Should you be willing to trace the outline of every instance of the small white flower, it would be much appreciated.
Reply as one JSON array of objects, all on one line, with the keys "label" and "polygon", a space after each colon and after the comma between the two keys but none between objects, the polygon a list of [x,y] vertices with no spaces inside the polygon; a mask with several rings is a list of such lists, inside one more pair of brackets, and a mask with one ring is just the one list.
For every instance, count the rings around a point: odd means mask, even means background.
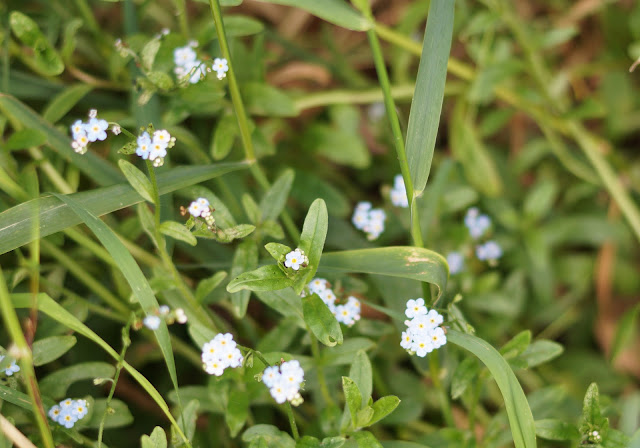
[{"label": "small white flower", "polygon": [[450,275],[454,275],[459,273],[463,270],[464,266],[464,256],[459,252],[449,252],[446,257]]},{"label": "small white flower", "polygon": [[299,391],[301,385],[304,380],[304,372],[297,360],[283,362],[279,368],[277,366],[267,367],[264,372],[262,378],[263,382],[269,389],[271,394],[275,401],[281,404],[287,401],[300,404],[302,401]]},{"label": "small white flower", "polygon": [[268,366],[264,371],[262,376],[262,380],[265,385],[270,388],[275,384],[277,380],[280,376],[279,370],[277,366]]},{"label": "small white flower", "polygon": [[161,31],[161,35],[165,36],[169,34],[170,34],[170,30],[167,28],[163,28]]},{"label": "small white flower", "polygon": [[297,249],[293,251],[286,254],[285,259],[286,257],[284,264],[285,266],[294,270],[299,270],[302,264],[306,263],[306,257],[300,249]]},{"label": "small white flower", "polygon": [[82,120],[78,120],[72,124],[71,127],[72,136],[74,140],[76,140],[82,135],[86,135],[85,128],[86,125]]},{"label": "small white flower", "polygon": [[120,126],[116,124],[112,126],[112,133],[115,135],[119,135],[122,131]]},{"label": "small white flower", "polygon": [[473,239],[477,239],[483,236],[486,231],[491,225],[491,220],[487,215],[481,214],[477,208],[473,207],[468,210],[465,216],[464,221]]},{"label": "small white flower", "polygon": [[405,313],[408,318],[414,318],[418,316],[427,314],[427,309],[425,305],[424,299],[420,298],[414,300],[409,300],[406,305],[406,309]]},{"label": "small white flower", "polygon": [[171,140],[171,136],[167,130],[156,130],[153,135],[153,142],[158,144],[165,145],[166,148]]},{"label": "small white flower", "polygon": [[229,69],[227,60],[223,58],[215,58],[213,64],[212,69],[216,72],[218,79],[222,79],[227,76],[226,75]]},{"label": "small white flower", "polygon": [[90,142],[100,141],[104,141],[107,137],[106,131],[108,128],[108,121],[95,118],[91,118],[85,126],[85,130],[87,137]]},{"label": "small white flower", "polygon": [[242,366],[243,357],[240,351],[237,347],[232,335],[228,333],[226,334],[218,334],[210,341],[204,344],[202,352],[203,367],[207,373],[218,376],[222,375],[225,369],[230,367],[234,368]]},{"label": "small white flower", "polygon": [[201,197],[196,200],[203,208],[207,208],[210,207],[210,203],[209,202],[206,198]]},{"label": "small white flower", "polygon": [[195,51],[189,46],[179,47],[174,50],[174,62],[176,66],[184,67],[187,65],[196,61],[197,56]]},{"label": "small white flower", "polygon": [[201,216],[202,208],[201,204],[197,201],[192,201],[188,209],[189,213],[194,217],[199,217]]},{"label": "small white flower", "polygon": [[161,305],[158,310],[161,316],[165,316],[169,314],[170,313],[170,309],[169,306],[165,305]]},{"label": "small white flower", "polygon": [[180,324],[185,324],[188,320],[187,316],[185,312],[182,308],[177,308],[175,311],[176,321]]},{"label": "small white flower", "polygon": [[406,193],[406,189],[403,177],[400,174],[395,176],[394,181],[394,187],[390,191],[390,198],[393,205],[399,207],[407,208],[409,204]]},{"label": "small white flower", "polygon": [[145,160],[149,158],[149,156],[151,149],[151,138],[147,132],[143,132],[137,139],[137,145],[136,154]]},{"label": "small white flower", "polygon": [[88,115],[90,119],[93,119],[97,117],[97,109],[90,109]]},{"label": "small white flower", "polygon": [[143,324],[148,328],[154,331],[158,329],[160,325],[161,321],[160,317],[153,315],[148,315],[143,319]]},{"label": "small white flower", "polygon": [[197,40],[191,40],[188,42],[188,46],[193,48],[197,48],[199,44]]},{"label": "small white flower", "polygon": [[410,333],[405,331],[406,332],[402,332],[401,339],[401,347],[407,350],[411,349],[412,343],[412,337]]},{"label": "small white flower", "polygon": [[[13,360],[9,366],[4,369],[5,373],[7,376],[11,376],[19,371],[20,371],[20,367],[17,364],[15,360]],[[0,363],[3,359],[4,361],[5,356],[4,355],[0,355]]]}]

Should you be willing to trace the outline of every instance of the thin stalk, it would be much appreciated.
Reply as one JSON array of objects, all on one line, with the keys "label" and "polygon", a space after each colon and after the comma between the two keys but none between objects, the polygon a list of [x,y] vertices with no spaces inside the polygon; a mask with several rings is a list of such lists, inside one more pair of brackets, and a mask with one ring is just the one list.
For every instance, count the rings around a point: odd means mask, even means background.
[{"label": "thin stalk", "polygon": [[45,239],[41,241],[43,251],[56,258],[59,263],[70,271],[73,275],[90,289],[107,304],[119,312],[124,315],[128,314],[130,310],[125,304],[98,281],[88,274],[83,267],[79,265],[76,261],[56,246]]},{"label": "thin stalk", "polygon": [[334,403],[329,391],[323,369],[322,364],[320,349],[317,339],[313,335],[309,328],[308,330],[310,335],[312,356],[313,356],[317,371],[318,378],[321,394],[326,402],[327,406],[334,406]]},{"label": "thin stalk", "polygon": [[[246,112],[235,74],[228,43],[226,36],[219,0],[209,0],[210,7],[215,26],[217,36],[222,55],[228,61],[228,70],[227,75],[230,94],[238,123],[246,161],[250,163],[250,171],[260,186],[264,191],[268,190],[270,184],[266,176],[259,165],[255,155],[255,151],[251,135],[248,116]],[[293,240],[297,242],[300,234],[293,221],[286,211],[281,213],[282,222]]]},{"label": "thin stalk", "polygon": [[[45,448],[53,448],[55,447],[50,429],[48,425],[45,411],[43,406],[33,365],[31,348],[28,345],[22,330],[18,317],[12,304],[10,296],[1,267],[0,268],[0,310],[7,330],[12,340],[18,355],[16,357],[20,363],[21,370],[29,396],[30,396],[37,425]],[[11,348],[9,352],[14,352]]]},{"label": "thin stalk", "polygon": [[440,377],[439,352],[435,350],[428,355],[430,375],[439,394],[440,402],[442,413],[446,423],[450,427],[455,428],[455,422],[453,417],[451,405],[447,391],[444,388]]},{"label": "thin stalk", "polygon": [[129,334],[131,325],[136,315],[132,315],[129,319],[126,325],[122,330],[122,340],[123,344],[116,368],[116,371],[108,397],[103,415],[100,423],[98,435],[98,448],[102,448],[102,439],[106,418],[109,413],[109,407],[115,391],[123,365],[126,352],[131,343],[130,335]]}]

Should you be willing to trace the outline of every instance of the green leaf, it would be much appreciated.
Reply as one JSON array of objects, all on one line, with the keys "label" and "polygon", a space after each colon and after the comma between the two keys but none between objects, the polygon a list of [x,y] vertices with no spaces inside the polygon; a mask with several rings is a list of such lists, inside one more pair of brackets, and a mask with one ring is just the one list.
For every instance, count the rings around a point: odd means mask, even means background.
[{"label": "green leaf", "polygon": [[75,382],[85,380],[92,380],[98,378],[112,378],[115,373],[115,367],[110,364],[102,362],[88,362],[75,365],[57,370],[38,382],[42,394],[56,399],[60,399],[67,395],[68,388]]},{"label": "green leaf", "polygon": [[383,448],[430,448],[425,445],[420,444],[412,442],[400,441],[381,441]]},{"label": "green leaf", "polygon": [[[0,213],[0,254],[8,252],[31,242],[34,236],[31,230],[31,223],[34,213],[38,213],[38,220],[40,224],[40,237],[44,237],[76,225],[82,222],[69,206],[62,204],[54,197],[46,196],[23,203]],[[143,200],[139,194],[127,183],[70,195],[75,201],[94,215],[99,216],[136,204]],[[186,167],[177,167],[158,175],[158,186],[160,195],[165,194],[190,185],[207,180],[247,166],[243,163],[233,163],[202,166]],[[0,94],[0,109],[2,98]]]},{"label": "green leaf", "polygon": [[[233,258],[231,268],[230,275],[233,279],[242,273],[255,269],[258,265],[258,248],[255,240],[245,240],[238,245]],[[245,316],[251,293],[250,289],[245,289],[237,292],[231,293],[231,301],[233,305],[235,314],[239,319]]]},{"label": "green leaf", "polygon": [[301,329],[305,327],[302,307],[302,303],[299,296],[291,289],[283,289],[276,291],[269,291],[257,292],[256,295],[260,301],[281,314],[286,317],[295,317]]},{"label": "green leaf", "polygon": [[454,0],[443,0],[431,2],[428,17],[414,95],[412,102],[408,123],[406,153],[414,189],[414,197],[418,196],[425,188],[429,174],[438,130],[444,94],[448,60],[451,46],[454,17]]},{"label": "green leaf", "polygon": [[329,22],[347,29],[358,31],[366,31],[374,25],[352,8],[347,5],[347,3],[341,0],[323,0],[319,2],[316,0],[256,0],[265,3],[293,6],[302,9]]},{"label": "green leaf", "polygon": [[224,158],[228,155],[239,132],[237,120],[234,114],[230,113],[224,115],[218,120],[212,139],[210,152],[214,160],[220,160]]},{"label": "green leaf", "polygon": [[355,272],[382,275],[412,279],[430,283],[436,286],[438,290],[436,298],[440,297],[446,286],[448,271],[446,260],[438,253],[423,248],[397,246],[393,247],[366,249],[326,253],[322,255],[320,270],[324,272]]},{"label": "green leaf", "polygon": [[377,422],[381,420],[394,411],[396,407],[400,404],[400,399],[395,396],[390,395],[381,398],[374,402],[372,406],[374,411],[373,415],[369,421],[367,425],[372,425]]},{"label": "green leaf", "polygon": [[596,383],[591,383],[585,395],[583,403],[583,414],[582,418],[584,423],[599,428],[605,424],[606,420],[602,415],[600,407],[598,387]]},{"label": "green leaf", "polygon": [[29,411],[33,411],[31,400],[28,395],[20,392],[12,388],[6,386],[0,383],[0,399],[9,403],[13,404]]},{"label": "green leaf", "polygon": [[298,115],[297,109],[293,100],[283,91],[267,84],[251,82],[242,85],[243,98],[245,98],[247,110],[254,115],[276,117],[293,117]]},{"label": "green leaf", "polygon": [[205,298],[209,294],[217,287],[218,287],[227,276],[227,272],[221,271],[208,278],[204,279],[199,282],[195,292],[195,298],[198,303],[202,303]]},{"label": "green leaf", "polygon": [[[223,19],[226,38],[235,37],[244,37],[254,35],[260,33],[264,30],[264,25],[259,21],[249,16],[235,15],[229,15],[225,13]],[[206,42],[217,39],[217,35],[214,22],[212,21],[198,34],[199,42]],[[208,4],[208,0],[198,0]],[[241,3],[239,0],[237,3]]]},{"label": "green leaf", "polygon": [[[193,440],[195,433],[197,416],[198,418],[199,401],[194,399],[189,401],[182,411],[182,415],[176,415],[176,419],[178,420],[178,424],[182,431],[187,437],[189,440]],[[187,445],[179,440],[178,436],[175,432],[175,426],[172,430],[172,447],[178,448]]]},{"label": "green leaf", "polygon": [[269,190],[265,193],[260,202],[259,207],[262,213],[263,220],[276,220],[284,208],[292,186],[295,175],[293,169],[287,169],[276,179]]},{"label": "green leaf", "polygon": [[636,323],[640,314],[640,303],[625,313],[624,313],[617,326],[609,357],[610,362],[613,362],[623,349],[633,340],[633,336],[636,330]]},{"label": "green leaf", "polygon": [[72,108],[90,92],[95,88],[91,85],[85,84],[77,84],[66,88],[54,97],[45,108],[42,114],[43,119],[51,123],[55,123],[65,116]]},{"label": "green leaf", "polygon": [[500,352],[502,356],[506,359],[511,359],[519,355],[525,351],[529,346],[531,342],[531,330],[524,330],[519,333],[515,336],[509,341],[501,347]]},{"label": "green leaf", "polygon": [[23,128],[36,129],[47,136],[49,146],[58,154],[73,164],[93,181],[102,186],[110,185],[123,181],[123,177],[118,170],[107,161],[92,152],[81,155],[75,153],[70,144],[72,139],[54,127],[26,105],[10,95],[0,93],[0,110],[14,125],[15,129]]},{"label": "green leaf", "polygon": [[154,62],[157,54],[160,48],[161,43],[159,39],[152,39],[144,46],[141,52],[141,57],[142,67],[147,71],[151,71]]},{"label": "green leaf", "polygon": [[[133,417],[127,406],[123,401],[116,399],[112,399],[109,405],[110,411],[108,412],[104,421],[104,429],[117,428],[129,425],[134,421]],[[90,419],[86,423],[82,421],[82,426],[88,428],[96,429],[100,427],[104,413],[107,407],[107,399],[96,399],[93,404],[93,408]]]},{"label": "green leaf", "polygon": [[447,333],[447,340],[473,353],[486,365],[496,382],[503,396],[513,438],[516,448],[536,448],[535,425],[531,411],[521,386],[507,362],[492,346],[485,341],[472,335],[459,332],[450,328]]},{"label": "green leaf", "polygon": [[315,124],[308,129],[304,135],[304,141],[308,149],[336,163],[349,166],[360,169],[367,168],[371,162],[371,156],[369,150],[361,137],[356,133],[335,127],[322,124]]},{"label": "green leaf", "polygon": [[357,416],[358,412],[361,408],[362,396],[359,389],[357,385],[353,380],[348,377],[342,376],[342,384],[346,403],[350,413],[352,425],[354,429],[358,429],[357,420]]},{"label": "green leaf", "polygon": [[64,65],[60,57],[54,48],[40,30],[37,24],[27,16],[17,11],[12,11],[9,17],[9,23],[12,31],[22,43],[30,47],[33,51],[33,60],[36,66],[41,73],[47,76],[55,76],[61,74],[64,70]]},{"label": "green leaf", "polygon": [[262,215],[261,211],[259,207],[250,194],[246,193],[242,197],[242,201],[243,207],[247,216],[252,224],[258,224],[262,219]]},{"label": "green leaf", "polygon": [[279,262],[285,260],[286,255],[293,250],[290,247],[283,244],[277,243],[271,243],[265,244],[265,248],[275,260]]},{"label": "green leaf", "polygon": [[332,347],[343,342],[343,337],[340,325],[333,314],[322,300],[316,293],[302,298],[302,307],[305,321],[317,339],[325,345]]},{"label": "green leaf", "polygon": [[283,289],[293,285],[293,281],[287,277],[277,265],[267,265],[259,268],[253,271],[243,273],[231,281],[227,286],[227,291],[233,293],[245,289],[252,291],[269,291]]},{"label": "green leaf", "polygon": [[453,375],[451,385],[451,395],[453,399],[457,399],[461,397],[465,390],[476,381],[480,368],[475,358],[465,358],[456,368]]},{"label": "green leaf", "polygon": [[[249,447],[258,447],[263,446],[269,448],[295,448],[295,442],[288,433],[281,431],[275,426],[263,424],[257,424],[259,425],[254,425],[245,431],[242,436],[242,440],[249,443]],[[262,445],[257,444],[261,441],[265,443]]]},{"label": "green leaf", "polygon": [[[133,257],[112,230],[102,221],[88,211],[78,202],[68,196],[59,195],[54,193],[55,197],[70,207],[92,231],[111,255],[129,284],[135,297],[146,314],[154,314],[160,306],[146,278]],[[159,328],[153,332],[165,360],[174,388],[178,390],[178,384],[173,351],[166,323],[162,318]]]},{"label": "green leaf", "polygon": [[265,220],[260,224],[259,229],[266,237],[268,237],[280,240],[284,238],[284,231],[281,225],[277,221],[273,220]]},{"label": "green leaf", "polygon": [[236,436],[244,426],[249,415],[249,394],[247,391],[236,388],[232,388],[229,394],[228,405],[225,414],[225,420],[230,431],[231,437],[236,437]]},{"label": "green leaf", "polygon": [[[115,360],[120,362],[120,355],[108,344],[95,333],[47,295],[43,293],[39,293],[36,297],[36,303],[38,311],[42,312],[72,330],[86,337],[98,345],[104,350]],[[162,396],[152,384],[139,372],[126,361],[122,361],[122,366],[144,389],[158,405],[172,424],[177,427],[177,423],[171,414],[168,406]],[[12,294],[11,298],[14,308],[25,308],[30,309],[33,305],[33,298],[32,294]],[[180,431],[180,434],[183,439],[187,438]]]},{"label": "green leaf", "polygon": [[357,352],[361,350],[366,351],[372,349],[376,344],[368,338],[349,338],[341,345],[335,347],[330,350],[323,351],[322,356],[324,365],[347,365],[351,364]]},{"label": "green leaf", "polygon": [[561,355],[564,350],[562,345],[553,341],[545,340],[539,340],[532,343],[518,358],[519,359],[525,362],[528,367],[533,367],[549,361]]},{"label": "green leaf", "polygon": [[191,337],[198,347],[202,348],[204,344],[210,341],[215,337],[217,333],[211,329],[197,322],[190,322],[188,326],[188,331]]},{"label": "green leaf", "polygon": [[132,164],[124,159],[121,159],[117,162],[120,168],[130,185],[146,200],[151,203],[154,203],[153,196],[153,188],[151,182],[144,173]]},{"label": "green leaf", "polygon": [[57,359],[63,355],[68,351],[76,344],[77,340],[74,336],[54,336],[39,340],[34,342],[32,347],[33,355],[33,366],[40,366],[51,362]]},{"label": "green leaf", "polygon": [[23,129],[13,133],[6,142],[5,149],[9,151],[24,149],[41,146],[47,142],[47,136],[37,129]]},{"label": "green leaf", "polygon": [[555,419],[543,419],[535,421],[536,435],[539,437],[550,440],[574,440],[579,438],[580,436],[579,432],[575,425],[570,423]]},{"label": "green leaf", "polygon": [[463,101],[459,101],[454,110],[450,124],[451,148],[456,159],[462,164],[465,174],[471,185],[480,192],[488,196],[498,196],[502,191],[502,182],[494,162],[480,138]]},{"label": "green leaf", "polygon": [[316,199],[310,207],[304,222],[299,244],[299,248],[305,253],[309,260],[309,265],[306,269],[306,274],[297,281],[294,289],[298,295],[307,283],[313,278],[318,268],[322,254],[328,228],[328,214],[325,202],[321,199]]},{"label": "green leaf", "polygon": [[174,221],[164,221],[160,226],[159,231],[163,234],[180,241],[182,241],[194,247],[197,243],[197,239],[184,225]]},{"label": "green leaf", "polygon": [[356,355],[349,371],[349,377],[357,384],[362,396],[362,400],[361,407],[365,406],[368,403],[372,393],[372,368],[371,363],[365,351],[360,349],[356,354]]},{"label": "green leaf", "polygon": [[357,443],[358,448],[383,448],[379,441],[375,437],[374,435],[367,431],[360,431],[353,434],[352,437]]},{"label": "green leaf", "polygon": [[357,412],[355,428],[360,428],[368,426],[374,414],[374,409],[370,406],[367,405],[361,409]]},{"label": "green leaf", "polygon": [[175,86],[174,82],[170,75],[164,72],[156,71],[151,72],[147,73],[147,79],[156,87],[160,89],[165,91],[173,89]]},{"label": "green leaf", "polygon": [[141,448],[167,448],[167,443],[166,434],[163,428],[156,426],[150,436],[144,435],[141,438]]}]

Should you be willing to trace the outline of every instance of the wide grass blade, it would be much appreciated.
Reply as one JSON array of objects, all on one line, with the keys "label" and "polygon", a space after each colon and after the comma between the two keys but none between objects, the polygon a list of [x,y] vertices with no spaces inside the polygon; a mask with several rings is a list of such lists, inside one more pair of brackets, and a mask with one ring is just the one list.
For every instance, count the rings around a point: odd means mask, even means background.
[{"label": "wide grass blade", "polygon": [[[0,254],[11,251],[30,242],[34,237],[30,224],[34,211],[37,211],[40,224],[40,236],[44,237],[81,223],[81,219],[65,204],[50,195],[26,202],[0,213]],[[101,216],[143,201],[142,197],[127,183],[116,185],[70,195],[78,204],[95,216]],[[160,195],[168,193],[246,167],[246,163],[228,163],[202,166],[186,167],[177,167],[158,175],[158,186]]]},{"label": "wide grass blade", "polygon": [[496,382],[503,396],[512,434],[516,448],[532,448],[536,447],[535,425],[531,411],[525,395],[516,377],[508,363],[497,350],[485,341],[472,335],[450,329],[446,332],[448,341],[469,351],[478,357],[488,368]]},{"label": "wide grass blade", "polygon": [[48,136],[48,145],[57,153],[76,166],[82,172],[99,185],[106,186],[123,181],[123,175],[112,165],[92,152],[82,155],[75,153],[71,146],[71,138],[64,134],[19,100],[12,96],[0,93],[0,111],[7,117],[14,127],[18,128],[22,126],[28,129],[35,129]]},{"label": "wide grass blade", "polygon": [[344,28],[357,31],[365,31],[373,25],[343,0],[256,0],[260,2],[283,5],[293,6],[304,10],[312,14],[329,22]]},{"label": "wide grass blade", "polygon": [[414,192],[414,196],[418,196],[425,188],[429,174],[437,135],[443,101],[448,59],[451,46],[453,28],[454,8],[454,0],[433,0],[430,6],[417,80],[408,123],[406,151]]},{"label": "wide grass blade", "polygon": [[448,268],[445,259],[439,254],[424,248],[397,246],[393,247],[366,249],[326,253],[322,255],[319,269],[324,272],[356,272],[383,275],[417,280],[435,285],[438,290],[436,298],[440,297],[446,286],[448,274]]},{"label": "wide grass blade", "polygon": [[[146,314],[155,314],[159,307],[158,302],[146,278],[132,256],[117,236],[105,223],[85,209],[79,203],[67,196],[54,194],[59,200],[67,204],[82,220],[92,231],[111,255],[129,284],[135,297],[138,301]],[[176,390],[178,390],[178,384],[174,358],[168,329],[165,321],[161,319],[160,327],[154,333],[167,365],[171,379]]]},{"label": "wide grass blade", "polygon": [[[61,306],[45,293],[39,293],[37,296],[37,309],[70,329],[86,337],[98,345],[110,355],[116,361],[120,361],[120,355],[106,342],[94,332]],[[187,442],[189,441],[179,428],[178,424],[173,417],[167,404],[156,388],[139,372],[126,361],[122,361],[123,367],[145,390],[163,411],[173,426],[177,428],[181,437]],[[33,303],[33,296],[30,294],[12,294],[11,298],[14,308],[31,308]]]}]

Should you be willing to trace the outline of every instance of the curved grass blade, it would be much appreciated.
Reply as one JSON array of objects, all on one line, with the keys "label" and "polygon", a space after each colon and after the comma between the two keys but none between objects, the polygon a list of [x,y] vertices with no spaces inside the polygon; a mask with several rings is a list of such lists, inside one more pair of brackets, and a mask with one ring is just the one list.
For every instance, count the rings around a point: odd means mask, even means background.
[{"label": "curved grass blade", "polygon": [[373,24],[342,0],[256,0],[260,2],[291,6],[302,9],[312,14],[329,22],[347,29],[358,31],[365,31],[371,28]]},{"label": "curved grass blade", "polygon": [[0,93],[0,110],[17,129],[21,126],[30,129],[35,129],[48,136],[48,145],[57,153],[73,164],[93,181],[102,186],[112,185],[123,181],[123,177],[118,170],[105,160],[90,152],[83,155],[76,154],[70,144],[72,139],[64,134],[19,100],[12,96]]},{"label": "curved grass blade", "polygon": [[418,75],[408,123],[406,151],[412,181],[414,189],[414,197],[419,195],[425,188],[430,170],[438,129],[444,94],[448,60],[452,40],[454,9],[454,0],[434,0],[430,5]]},{"label": "curved grass blade", "polygon": [[[69,206],[93,232],[114,259],[131,288],[134,295],[146,314],[154,314],[159,308],[158,302],[146,278],[130,253],[112,230],[103,222],[84,208],[70,197],[53,193],[55,197]],[[169,334],[166,322],[161,319],[159,328],[153,332],[165,360],[174,388],[178,394],[178,383],[174,357]]]},{"label": "curved grass blade", "polygon": [[[101,347],[110,356],[117,362],[121,356],[106,342],[94,332],[61,306],[45,293],[39,293],[37,296],[37,309],[72,330],[84,336]],[[186,436],[182,433],[167,404],[160,393],[155,388],[145,377],[127,362],[123,360],[123,367],[147,392],[163,411],[171,423],[178,431],[181,437],[188,443]],[[32,294],[12,294],[11,298],[14,308],[31,308],[32,304]]]},{"label": "curved grass blade", "polygon": [[515,375],[507,362],[496,349],[482,339],[448,328],[447,335],[447,340],[469,351],[478,357],[488,368],[496,382],[503,396],[512,434],[516,448],[536,448],[535,422],[525,395]]},{"label": "curved grass blade", "polygon": [[[54,197],[46,196],[26,202],[0,213],[0,254],[8,252],[24,245],[32,241],[33,235],[30,224],[34,211],[37,210],[40,227],[40,236],[44,237],[81,223],[80,219],[69,207]],[[71,195],[75,201],[95,216],[100,216],[142,202],[143,198],[127,183],[116,185]],[[246,167],[246,163],[228,163],[222,164],[188,167],[177,167],[158,175],[158,188],[161,195]]]},{"label": "curved grass blade", "polygon": [[440,297],[446,286],[448,274],[448,267],[445,259],[439,254],[431,250],[414,247],[397,246],[393,247],[366,249],[327,253],[323,254],[320,263],[320,270],[326,272],[356,272],[382,275],[412,279],[433,284],[438,288],[436,299]]}]

